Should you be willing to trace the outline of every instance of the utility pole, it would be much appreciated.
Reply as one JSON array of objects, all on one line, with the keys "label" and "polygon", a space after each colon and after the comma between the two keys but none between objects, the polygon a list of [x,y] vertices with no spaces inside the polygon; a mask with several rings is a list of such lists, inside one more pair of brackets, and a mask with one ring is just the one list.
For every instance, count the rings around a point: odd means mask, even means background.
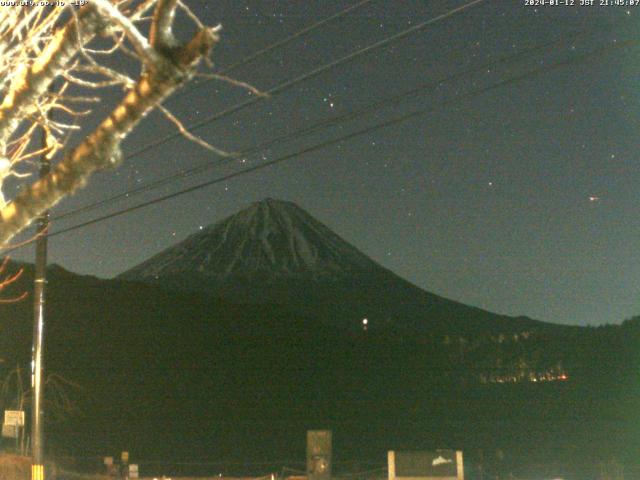
[{"label": "utility pole", "polygon": [[[44,337],[46,278],[47,254],[47,232],[49,221],[49,212],[45,211],[37,220],[34,290],[34,314],[32,360],[32,384],[33,396],[31,422],[32,463],[31,480],[44,480],[43,441],[43,416],[42,412],[43,388],[42,376],[43,368],[43,343]],[[46,148],[46,132],[43,132],[42,143],[43,152],[40,158],[40,164],[39,177],[42,178],[49,174],[51,165]]]}]

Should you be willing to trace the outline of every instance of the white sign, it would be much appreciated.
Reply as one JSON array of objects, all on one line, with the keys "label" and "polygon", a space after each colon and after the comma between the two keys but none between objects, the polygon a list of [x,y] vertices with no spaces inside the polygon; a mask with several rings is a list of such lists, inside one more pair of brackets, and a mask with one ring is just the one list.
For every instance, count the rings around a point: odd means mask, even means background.
[{"label": "white sign", "polygon": [[25,412],[21,411],[5,410],[4,424],[16,426],[24,426],[25,418]]},{"label": "white sign", "polygon": [[464,480],[464,475],[463,452],[452,450],[438,450],[434,451],[388,451],[388,480]]},{"label": "white sign", "polygon": [[103,459],[104,465],[109,466],[113,465],[113,457],[104,457],[104,461]]},{"label": "white sign", "polygon": [[9,438],[18,438],[18,427],[14,425],[9,425],[5,423],[5,424],[2,425],[2,437]]},{"label": "white sign", "polygon": [[138,465],[136,464],[130,464],[129,467],[129,478],[138,478]]}]

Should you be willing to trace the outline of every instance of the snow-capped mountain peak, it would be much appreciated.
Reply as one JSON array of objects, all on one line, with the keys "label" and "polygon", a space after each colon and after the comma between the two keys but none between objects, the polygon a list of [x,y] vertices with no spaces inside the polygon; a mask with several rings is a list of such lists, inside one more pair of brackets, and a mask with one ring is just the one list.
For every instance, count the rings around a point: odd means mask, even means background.
[{"label": "snow-capped mountain peak", "polygon": [[250,205],[237,213],[192,235],[180,243],[158,254],[123,274],[121,278],[141,280],[161,278],[165,276],[197,274],[221,281],[230,276],[296,277],[301,275],[318,277],[347,274],[380,267],[374,262],[296,205],[290,202],[268,198]]}]

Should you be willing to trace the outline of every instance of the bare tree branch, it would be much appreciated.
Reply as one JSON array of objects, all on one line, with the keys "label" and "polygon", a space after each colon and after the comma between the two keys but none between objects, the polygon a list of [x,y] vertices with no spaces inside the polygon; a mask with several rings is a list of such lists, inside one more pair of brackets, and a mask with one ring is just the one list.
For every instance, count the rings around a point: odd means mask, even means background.
[{"label": "bare tree branch", "polygon": [[[84,42],[88,42],[96,33],[104,27],[104,21],[90,3],[81,9],[78,15],[78,22],[72,19],[65,26],[56,33],[35,61],[31,64],[19,68],[0,107],[0,155],[3,154],[8,140],[23,119],[32,113],[40,98],[45,95],[52,81],[66,70],[69,63],[78,52],[78,37]],[[78,32],[78,24],[82,30]]]},{"label": "bare tree branch", "polygon": [[[93,0],[91,8],[84,8],[56,34],[45,48],[44,53],[24,73],[21,81],[13,83],[0,109],[0,148],[6,142],[21,119],[35,112],[42,113],[58,104],[54,95],[54,101],[42,102],[47,87],[56,76],[64,76],[77,83],[85,83],[71,72],[75,68],[82,68],[73,59],[78,54],[85,59],[91,55],[83,46],[96,32],[114,29],[124,32],[139,58],[147,67],[119,104],[101,124],[77,146],[66,154],[53,168],[49,175],[25,188],[8,204],[0,209],[0,245],[5,243],[43,212],[56,204],[60,199],[84,186],[93,172],[119,164],[121,143],[138,123],[153,109],[161,105],[163,100],[193,76],[200,61],[206,58],[218,39],[217,28],[202,28],[185,44],[174,44],[171,28],[178,0],[158,0],[151,25],[150,42],[145,39],[130,19],[107,0]],[[41,127],[59,135],[73,128],[71,124],[41,120]],[[96,68],[93,73],[105,73],[114,77],[113,72]],[[52,142],[52,148],[60,148],[60,143]],[[36,87],[31,84],[29,79],[34,79]],[[96,65],[89,61],[89,67]]]},{"label": "bare tree branch", "polygon": [[224,75],[212,73],[210,74],[198,73],[197,76],[203,78],[213,79],[221,81],[237,87],[245,89],[249,91],[253,94],[260,97],[266,98],[270,97],[268,93],[263,92],[250,84]]},{"label": "bare tree branch", "polygon": [[178,4],[178,0],[158,0],[154,13],[152,25],[150,32],[150,41],[154,48],[161,50],[173,48],[177,43],[173,35],[172,29],[176,8]]},{"label": "bare tree branch", "polygon": [[[25,269],[21,268],[15,273],[6,275],[0,282],[0,293],[6,288],[13,284],[20,279]],[[0,297],[0,304],[13,303],[18,302],[22,300],[27,297],[28,293],[26,291],[21,294],[15,297],[9,298],[4,297]],[[0,275],[4,275],[8,265],[9,261],[9,257],[5,257],[0,265]]]},{"label": "bare tree branch", "polygon": [[124,15],[108,0],[91,0],[96,8],[107,17],[118,24],[133,46],[138,55],[147,66],[154,67],[161,62],[160,57],[130,19]]},{"label": "bare tree branch", "polygon": [[224,151],[210,144],[201,138],[188,131],[188,130],[184,125],[175,115],[162,105],[159,105],[159,109],[165,116],[169,120],[177,127],[179,132],[187,139],[220,156],[227,157],[236,156],[237,154]]}]

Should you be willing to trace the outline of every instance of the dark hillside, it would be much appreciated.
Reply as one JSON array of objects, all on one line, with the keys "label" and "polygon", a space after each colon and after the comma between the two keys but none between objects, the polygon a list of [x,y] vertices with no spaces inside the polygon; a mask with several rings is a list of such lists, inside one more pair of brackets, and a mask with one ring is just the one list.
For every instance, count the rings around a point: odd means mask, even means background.
[{"label": "dark hillside", "polygon": [[[547,461],[576,471],[612,454],[631,463],[640,443],[628,420],[639,407],[634,374],[637,370],[638,332],[633,322],[621,327],[569,330],[570,334],[533,333],[526,338],[490,333],[463,336],[451,329],[416,335],[381,329],[341,331],[275,305],[249,306],[209,300],[197,294],[165,290],[154,286],[78,276],[55,267],[51,269],[47,329],[47,368],[80,383],[85,388],[79,396],[79,413],[66,422],[48,426],[50,448],[78,456],[106,454],[128,447],[143,461],[203,458],[227,462],[270,461],[283,458],[302,459],[304,431],[309,428],[330,427],[336,432],[336,459],[383,459],[386,448],[433,448],[447,446],[464,448],[471,456],[499,449],[505,452],[505,463],[515,468],[535,468],[535,464]],[[31,332],[30,302],[6,306],[1,310],[0,341],[7,368],[20,359],[26,366]],[[566,381],[499,383],[495,379],[552,368],[559,362],[569,377]]]}]

